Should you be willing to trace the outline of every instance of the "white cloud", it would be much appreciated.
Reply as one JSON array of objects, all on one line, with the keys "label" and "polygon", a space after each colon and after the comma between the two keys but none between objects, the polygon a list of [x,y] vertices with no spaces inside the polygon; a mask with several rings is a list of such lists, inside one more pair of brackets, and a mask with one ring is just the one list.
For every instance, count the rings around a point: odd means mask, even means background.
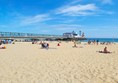
[{"label": "white cloud", "polygon": [[74,4],[78,4],[76,3],[83,1],[81,0],[71,0],[73,1],[69,0],[72,2],[68,4],[71,4],[69,5]]},{"label": "white cloud", "polygon": [[50,15],[44,14],[40,15],[38,15],[30,17],[25,17],[21,22],[22,25],[28,25],[40,22],[46,21],[52,19],[48,16]]},{"label": "white cloud", "polygon": [[65,31],[63,32],[67,31],[71,31],[81,29],[82,25],[74,24],[59,24],[55,25],[51,25],[47,27],[49,27],[59,31]]},{"label": "white cloud", "polygon": [[100,9],[94,4],[87,4],[85,5],[79,5],[69,6],[65,6],[58,9],[57,9],[56,13],[58,14],[62,14],[72,16],[80,16],[84,15],[84,16],[93,14],[98,10]]},{"label": "white cloud", "polygon": [[104,4],[112,4],[112,0],[99,0]]}]

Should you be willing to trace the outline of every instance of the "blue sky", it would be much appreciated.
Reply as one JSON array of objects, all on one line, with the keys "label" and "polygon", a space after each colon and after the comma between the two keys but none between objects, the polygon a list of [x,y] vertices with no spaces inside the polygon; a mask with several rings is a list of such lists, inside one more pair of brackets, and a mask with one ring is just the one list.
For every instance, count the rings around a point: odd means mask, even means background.
[{"label": "blue sky", "polygon": [[52,34],[61,35],[65,32],[70,32],[74,30],[74,31],[79,32],[80,30],[85,33],[85,36],[88,37],[109,37],[114,38],[112,37],[118,38],[118,4],[117,6],[118,0],[0,0],[0,31],[9,32],[22,32],[33,33],[48,34]]}]

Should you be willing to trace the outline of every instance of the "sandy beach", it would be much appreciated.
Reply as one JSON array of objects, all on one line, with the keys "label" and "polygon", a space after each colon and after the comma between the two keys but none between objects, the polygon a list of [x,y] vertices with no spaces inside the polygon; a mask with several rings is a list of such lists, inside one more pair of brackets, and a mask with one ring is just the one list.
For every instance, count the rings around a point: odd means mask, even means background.
[{"label": "sandy beach", "polygon": [[118,44],[108,45],[107,46],[109,51],[116,52],[114,53],[108,54],[104,54],[96,52],[96,51],[103,50],[103,49],[106,45],[84,45],[84,43],[76,45],[79,47],[77,48],[73,48],[73,43],[71,42],[68,43],[64,42],[61,43],[60,46],[56,46],[58,42],[49,42],[50,46],[50,49],[41,49],[39,44],[31,44],[31,42],[17,42],[14,44],[9,44],[5,45],[6,47],[6,49],[0,49],[0,83],[118,83]]}]

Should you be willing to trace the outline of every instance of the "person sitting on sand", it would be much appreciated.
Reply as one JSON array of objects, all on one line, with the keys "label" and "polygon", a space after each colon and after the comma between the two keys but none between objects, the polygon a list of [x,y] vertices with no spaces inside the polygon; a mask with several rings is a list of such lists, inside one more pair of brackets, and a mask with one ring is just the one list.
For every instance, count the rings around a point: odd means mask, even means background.
[{"label": "person sitting on sand", "polygon": [[90,39],[88,42],[88,45],[92,44],[91,43]]},{"label": "person sitting on sand", "polygon": [[57,45],[58,46],[60,46],[61,41],[59,41]]},{"label": "person sitting on sand", "polygon": [[113,52],[108,51],[106,46],[103,51],[99,51],[99,53],[111,53]]},{"label": "person sitting on sand", "polygon": [[72,47],[77,47],[75,40],[74,42],[74,46]]},{"label": "person sitting on sand", "polygon": [[6,49],[6,47],[1,44],[0,47],[0,49]]},{"label": "person sitting on sand", "polygon": [[60,43],[58,43],[57,46],[60,46]]},{"label": "person sitting on sand", "polygon": [[44,42],[44,43],[41,44],[42,48],[49,48],[49,44]]}]

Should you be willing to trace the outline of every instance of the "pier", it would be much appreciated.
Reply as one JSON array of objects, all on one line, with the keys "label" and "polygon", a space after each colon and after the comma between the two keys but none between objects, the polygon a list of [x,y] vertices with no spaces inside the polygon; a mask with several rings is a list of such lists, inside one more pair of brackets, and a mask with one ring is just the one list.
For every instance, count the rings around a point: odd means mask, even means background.
[{"label": "pier", "polygon": [[[69,39],[68,38],[61,35],[56,35],[42,34],[38,34],[30,33],[26,33],[12,32],[0,32],[0,39],[11,39],[15,40],[24,39],[36,40],[49,39],[55,40],[58,39],[63,39],[61,40],[65,39]],[[86,38],[80,38],[82,37],[78,38],[78,39],[82,40]],[[70,37],[70,39],[71,39],[71,38]]]}]

